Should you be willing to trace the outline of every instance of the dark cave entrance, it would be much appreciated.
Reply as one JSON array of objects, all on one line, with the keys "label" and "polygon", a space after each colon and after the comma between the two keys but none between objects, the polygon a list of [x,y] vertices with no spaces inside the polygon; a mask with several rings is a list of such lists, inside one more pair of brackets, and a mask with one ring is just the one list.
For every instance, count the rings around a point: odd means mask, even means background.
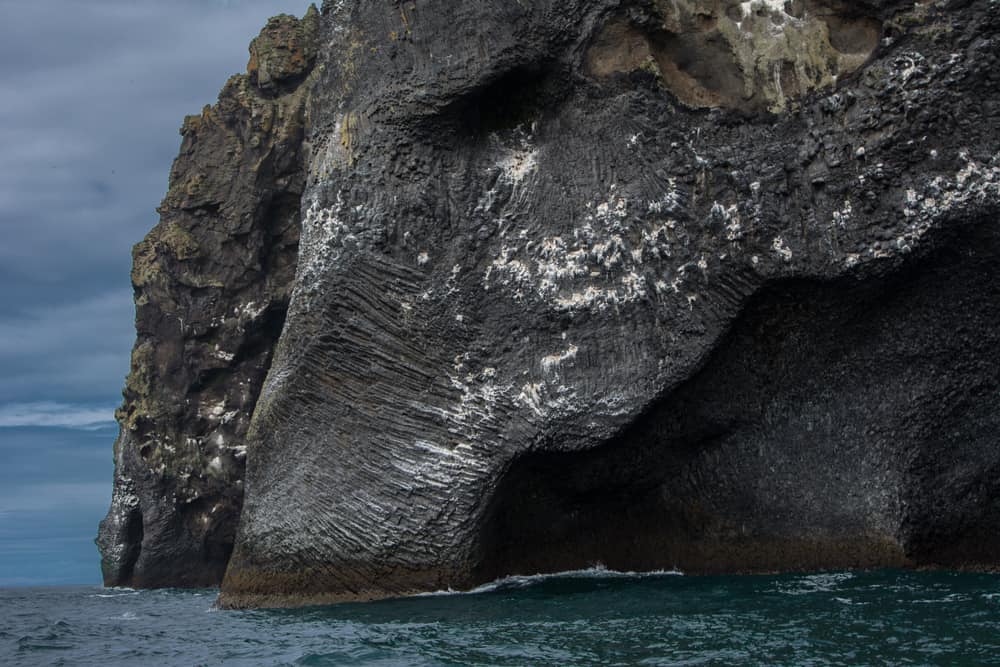
[{"label": "dark cave entrance", "polygon": [[1000,479],[1000,413],[994,409],[1000,388],[1000,235],[989,221],[955,228],[933,254],[913,260],[889,274],[825,282],[798,280],[770,285],[751,300],[699,373],[660,399],[615,439],[594,449],[572,453],[530,453],[513,462],[499,484],[483,528],[475,578],[482,582],[506,575],[576,570],[601,564],[613,570],[636,571],[678,568],[694,573],[810,570],[921,565],[988,567],[1000,548]]},{"label": "dark cave entrance", "polygon": [[[486,532],[483,553],[488,554],[481,564],[477,578],[486,581],[510,574],[530,574],[584,569],[600,565],[615,570],[653,570],[673,567],[670,540],[676,534],[688,531],[683,512],[672,513],[661,496],[658,475],[637,473],[622,466],[619,476],[600,470],[609,457],[597,450],[576,455],[556,454],[537,454],[520,459],[508,471],[498,491]],[[640,453],[626,446],[629,455]]]}]

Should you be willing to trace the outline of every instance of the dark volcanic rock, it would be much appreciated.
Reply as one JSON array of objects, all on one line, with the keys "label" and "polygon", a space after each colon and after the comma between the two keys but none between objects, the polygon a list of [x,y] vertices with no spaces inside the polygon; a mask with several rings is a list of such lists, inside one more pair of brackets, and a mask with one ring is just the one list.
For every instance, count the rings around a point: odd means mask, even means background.
[{"label": "dark volcanic rock", "polygon": [[623,569],[678,567],[693,572],[894,565],[995,566],[1000,552],[997,333],[1000,255],[996,11],[988,2],[919,5],[899,2],[562,1],[445,3],[327,3],[323,25],[325,71],[314,95],[310,179],[304,198],[301,259],[286,325],[250,429],[246,503],[221,602],[227,605],[292,604],[365,598],[474,584],[503,574],[583,567],[596,562]]},{"label": "dark volcanic rock", "polygon": [[[677,567],[694,572],[881,566],[997,567],[1000,562],[1000,415],[993,409],[1000,392],[1000,156],[1000,21],[991,0],[928,3],[821,0],[584,0],[371,2],[325,2],[308,123],[308,184],[302,192],[300,256],[288,310],[267,379],[239,407],[256,406],[247,432],[246,500],[220,601],[229,606],[304,604],[472,585],[505,574],[576,568],[599,562],[621,569]],[[299,59],[293,47],[277,58],[253,57],[263,86]],[[124,469],[155,474],[126,440]],[[143,551],[171,548],[146,534]],[[221,377],[217,391],[235,391],[231,379]],[[197,423],[181,413],[177,429]],[[261,374],[269,350],[261,338]]]},{"label": "dark volcanic rock", "polygon": [[181,153],[173,165],[168,192],[160,209],[161,221],[134,250],[132,278],[135,291],[137,339],[119,418],[122,433],[115,445],[116,475],[112,505],[98,536],[105,584],[152,587],[219,585],[230,555],[242,502],[246,430],[284,320],[295,269],[300,228],[299,203],[306,181],[304,140],[320,16],[314,7],[301,21],[288,15],[272,19],[252,45],[248,75],[233,76],[222,91],[217,104],[183,121]]}]

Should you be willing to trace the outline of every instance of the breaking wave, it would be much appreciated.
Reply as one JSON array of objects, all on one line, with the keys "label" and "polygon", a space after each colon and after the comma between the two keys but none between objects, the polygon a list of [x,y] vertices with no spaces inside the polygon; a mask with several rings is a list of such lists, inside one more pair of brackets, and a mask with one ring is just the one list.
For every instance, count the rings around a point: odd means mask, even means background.
[{"label": "breaking wave", "polygon": [[679,570],[659,570],[646,572],[624,571],[610,570],[600,563],[590,568],[549,573],[541,573],[529,575],[509,575],[468,590],[455,590],[449,589],[416,594],[411,597],[426,597],[456,595],[476,595],[506,590],[526,588],[539,585],[551,581],[585,579],[640,579],[653,577],[676,576],[684,576]]}]

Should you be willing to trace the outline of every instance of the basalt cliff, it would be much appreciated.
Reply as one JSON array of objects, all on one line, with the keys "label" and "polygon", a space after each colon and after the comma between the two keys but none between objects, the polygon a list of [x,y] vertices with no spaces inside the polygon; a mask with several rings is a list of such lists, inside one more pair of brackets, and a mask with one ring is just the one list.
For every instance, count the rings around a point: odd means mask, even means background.
[{"label": "basalt cliff", "polygon": [[217,104],[186,120],[160,223],[134,251],[137,339],[119,419],[114,497],[98,536],[106,584],[150,587],[219,585],[222,606],[277,606],[356,600],[474,585],[500,576],[603,565],[628,570],[675,568],[694,573],[865,567],[1000,568],[1000,118],[1000,5],[994,0],[558,0],[336,0],[303,16],[273,18],[251,45],[248,72],[228,81]]}]

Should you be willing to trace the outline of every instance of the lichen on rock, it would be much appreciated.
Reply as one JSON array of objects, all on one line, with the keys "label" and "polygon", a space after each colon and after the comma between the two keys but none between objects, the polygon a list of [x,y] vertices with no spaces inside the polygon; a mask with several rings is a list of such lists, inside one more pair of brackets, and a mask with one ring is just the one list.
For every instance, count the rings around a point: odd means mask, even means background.
[{"label": "lichen on rock", "polygon": [[650,7],[632,7],[606,23],[588,52],[589,72],[599,77],[639,70],[651,71],[682,103],[694,107],[724,107],[781,112],[788,110],[793,101],[807,94],[834,85],[840,77],[847,76],[859,69],[877,48],[880,32],[880,21],[851,4],[835,0],[752,0],[659,0]]},{"label": "lichen on rock", "polygon": [[301,20],[289,15],[281,15],[270,19],[259,36],[250,43],[250,59],[247,66],[247,73],[251,82],[264,91],[272,92],[281,84],[304,76],[309,73],[316,58],[318,44],[319,14],[313,4]]}]

